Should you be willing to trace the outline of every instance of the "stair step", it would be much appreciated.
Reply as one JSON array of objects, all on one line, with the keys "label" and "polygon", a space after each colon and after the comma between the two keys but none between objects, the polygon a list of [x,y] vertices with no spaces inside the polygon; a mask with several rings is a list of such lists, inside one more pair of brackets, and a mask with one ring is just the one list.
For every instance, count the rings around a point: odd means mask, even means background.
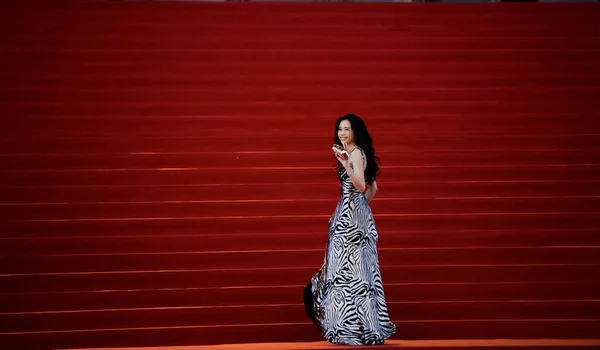
[{"label": "stair step", "polygon": [[[321,232],[325,238],[327,222],[331,215],[329,211],[322,215],[306,215],[301,214],[284,217],[272,217],[268,216],[252,217],[221,216],[212,218],[193,217],[137,218],[113,220],[71,220],[12,222],[2,222],[3,232],[10,232],[11,237],[36,237],[41,236],[60,237],[78,235],[85,236],[120,235],[140,232],[161,234],[159,235],[180,233],[191,234],[208,233],[213,234],[217,232],[221,234],[274,233],[284,232],[293,233]],[[475,214],[385,215],[375,213],[375,218],[379,232],[392,232],[418,230],[438,230],[442,228],[451,232],[455,230],[497,230],[518,232],[522,230],[586,230],[597,229],[600,224],[600,216],[596,212],[576,213],[519,213]]]},{"label": "stair step", "polygon": [[[292,110],[296,113],[329,115],[336,116],[340,114],[340,105],[344,105],[344,111],[352,111],[360,115],[373,115],[394,110],[401,114],[483,114],[492,109],[499,113],[511,114],[516,113],[571,113],[576,108],[588,110],[596,110],[600,104],[597,100],[577,101],[544,100],[542,104],[538,101],[523,101],[515,100],[499,102],[491,100],[487,101],[408,101],[402,100],[374,101],[330,100],[293,102],[258,99],[251,102],[235,103],[235,101],[204,101],[196,99],[192,101],[125,101],[118,99],[101,101],[49,101],[45,102],[19,101],[2,102],[0,105],[7,114],[20,116],[29,115],[55,115],[59,114],[76,115],[134,115],[145,116],[188,115],[262,115],[281,116]],[[574,124],[567,128],[555,129],[554,132],[573,133],[593,133],[596,129],[596,125],[590,125],[586,128]],[[180,136],[192,136],[189,132]],[[490,132],[487,128],[480,132]]]},{"label": "stair step", "polygon": [[[300,292],[305,286],[299,284],[284,286],[237,286],[218,288],[159,289],[117,290],[57,293],[3,294],[4,304],[0,308],[1,313],[58,311],[63,310],[110,309],[166,307],[176,307],[189,305],[208,306],[255,305],[267,302],[271,304],[299,304]],[[458,283],[426,284],[384,283],[387,302],[471,301],[471,302],[491,300],[501,302],[532,300],[555,302],[563,300],[594,300],[598,295],[600,285],[596,282],[523,282],[505,283]]]},{"label": "stair step", "polygon": [[[589,74],[554,74],[541,76],[531,73],[527,74],[475,75],[469,74],[440,76],[406,75],[387,76],[383,79],[377,76],[365,76],[328,78],[321,75],[304,75],[299,77],[287,75],[272,74],[267,76],[247,74],[233,78],[226,76],[212,79],[208,73],[200,76],[173,74],[155,74],[151,80],[146,73],[112,76],[97,76],[100,74],[73,74],[66,77],[55,74],[51,75],[19,73],[13,72],[1,75],[12,87],[13,95],[17,91],[22,95],[28,90],[34,87],[39,91],[53,91],[53,94],[63,97],[79,96],[75,91],[87,89],[97,89],[86,93],[88,96],[112,91],[116,94],[124,91],[124,85],[129,89],[136,89],[138,93],[145,92],[149,94],[156,93],[157,89],[188,91],[196,89],[200,86],[209,86],[215,89],[233,89],[238,90],[268,85],[273,89],[285,90],[294,88],[311,89],[315,95],[326,89],[336,89],[340,92],[347,91],[343,96],[348,96],[353,92],[357,98],[365,97],[351,90],[353,86],[371,86],[375,89],[390,89],[400,85],[408,89],[426,91],[430,97],[437,96],[450,89],[478,89],[505,88],[520,89],[521,91],[532,90],[529,95],[542,93],[534,90],[542,86],[560,86],[565,89],[593,90],[597,87],[600,77]],[[556,98],[564,98],[569,95],[552,92]],[[507,95],[506,90],[494,96]],[[398,93],[404,96],[404,91]],[[596,60],[600,57],[589,58]]]},{"label": "stair step", "polygon": [[[211,185],[202,183],[165,186],[124,185],[79,187],[75,186],[58,187],[50,186],[26,186],[2,187],[4,207],[13,204],[31,205],[57,203],[83,204],[96,202],[107,203],[150,203],[154,202],[168,204],[172,202],[199,201],[215,202],[224,201],[259,201],[294,200],[298,201],[320,199],[337,200],[341,191],[333,179],[326,183],[310,183],[311,191],[307,192],[306,187],[295,183],[276,183],[224,185]],[[557,201],[564,197],[600,197],[600,181],[558,181],[538,182],[534,181],[514,182],[430,182],[388,181],[379,183],[379,192],[370,204],[373,209],[395,200],[426,199],[435,199],[441,201],[448,201],[460,199],[482,199],[497,200],[515,198],[537,198]]]},{"label": "stair step", "polygon": [[468,50],[474,47],[484,50],[553,49],[585,49],[592,50],[597,49],[596,37],[587,38],[578,36],[562,37],[549,36],[527,37],[513,35],[504,37],[482,36],[443,37],[439,35],[428,37],[423,35],[401,36],[397,34],[392,36],[380,36],[368,35],[362,37],[350,34],[345,36],[337,35],[329,37],[325,35],[318,36],[296,35],[273,33],[267,36],[240,35],[230,36],[221,34],[202,37],[201,34],[190,36],[185,33],[160,33],[154,36],[148,35],[143,31],[120,31],[114,29],[95,36],[88,33],[73,33],[67,37],[63,35],[54,35],[50,32],[41,33],[34,39],[28,36],[21,37],[13,35],[5,39],[5,44],[11,46],[36,44],[39,49],[46,50],[55,47],[69,48],[88,47],[115,49],[154,49],[157,44],[168,40],[170,48],[183,48],[208,46],[214,49],[231,49],[249,47],[256,49],[340,49],[397,49],[400,44],[406,50],[433,49],[459,49]]},{"label": "stair step", "polygon": [[[240,233],[228,232],[217,228],[212,232],[191,227],[167,227],[144,231],[135,229],[106,231],[94,229],[79,231],[66,228],[61,232],[19,233],[6,232],[1,239],[0,253],[7,256],[23,255],[114,254],[136,252],[150,253],[169,252],[189,252],[266,251],[305,249],[315,249],[324,253],[327,237],[326,228],[307,230],[301,225],[296,225],[285,231],[275,231],[271,228],[253,233]],[[447,229],[433,228],[429,230],[402,230],[384,225],[377,219],[379,229],[379,250],[406,249],[444,249],[448,248],[465,249],[512,249],[516,251],[538,249],[553,254],[570,249],[583,249],[588,246],[592,253],[600,243],[596,228],[580,229],[569,227],[562,229],[549,228],[536,230],[520,228],[499,230],[488,227],[477,230]],[[289,231],[298,226],[297,232]]]},{"label": "stair step", "polygon": [[37,103],[64,101],[94,102],[100,100],[112,100],[117,99],[131,103],[139,103],[145,100],[172,102],[185,102],[193,100],[220,101],[230,100],[239,103],[249,103],[257,101],[272,102],[278,101],[295,102],[306,101],[349,100],[360,102],[392,101],[400,97],[405,101],[417,102],[426,101],[470,101],[474,103],[501,100],[523,101],[525,102],[551,100],[557,102],[584,103],[597,95],[599,89],[595,87],[541,88],[470,88],[460,89],[432,88],[428,89],[382,88],[312,88],[304,89],[296,87],[287,89],[277,88],[246,89],[248,88],[233,89],[229,87],[224,89],[208,88],[143,88],[145,87],[110,89],[88,88],[65,89],[57,86],[50,88],[31,87],[20,89],[5,89],[0,96],[0,103],[25,103],[31,101],[31,96],[35,94]]},{"label": "stair step", "polygon": [[[113,271],[60,273],[16,274],[0,275],[0,293],[19,293],[127,289],[221,287],[231,286],[233,281],[236,285],[292,285],[305,284],[318,270],[322,260],[314,262],[311,267],[257,268],[229,269],[171,270]],[[600,264],[579,265],[575,264],[534,264],[496,265],[484,264],[462,265],[385,265],[381,266],[384,283],[416,283],[471,282],[570,281],[574,282],[591,281],[600,271]]]},{"label": "stair step", "polygon": [[[323,341],[313,323],[303,322],[288,324],[268,324],[233,326],[224,325],[164,328],[141,328],[116,330],[102,329],[87,331],[57,332],[44,332],[29,334],[16,334],[0,335],[0,341],[14,348],[22,346],[33,349],[42,349],[51,346],[55,348],[121,347],[160,346],[183,346],[197,345],[200,341],[204,344],[221,344],[231,338],[231,334],[235,333],[237,339],[243,339],[249,343],[282,342],[310,342]],[[541,320],[474,320],[461,322],[447,321],[421,322],[401,322],[399,334],[395,335],[391,339],[493,339],[594,339],[600,325],[597,321]],[[549,347],[549,349],[573,349],[572,345],[565,347]],[[515,349],[512,347],[492,347],[489,349]]]},{"label": "stair step", "polygon": [[[43,331],[53,331],[75,329],[92,329],[107,328],[112,329],[140,327],[207,326],[215,324],[230,324],[235,325],[281,323],[301,323],[306,321],[307,317],[302,303],[293,304],[247,305],[236,307],[220,307],[208,308],[191,306],[175,308],[109,310],[55,313],[3,314],[0,318],[5,326],[5,332]],[[388,308],[393,321],[406,322],[444,320],[448,321],[475,320],[479,319],[492,320],[498,319],[519,320],[576,320],[585,319],[600,322],[600,303],[583,301],[555,302],[491,302],[396,303],[388,302]]]},{"label": "stair step", "polygon": [[[388,75],[395,76],[412,76],[422,75],[426,77],[443,76],[462,77],[463,73],[449,73],[467,71],[464,76],[467,79],[474,77],[493,79],[509,76],[514,77],[513,82],[522,74],[524,78],[563,77],[568,74],[577,77],[586,75],[598,79],[597,64],[591,56],[584,61],[573,64],[567,64],[560,60],[548,62],[561,71],[548,73],[548,67],[538,62],[492,60],[494,61],[482,61],[478,59],[459,61],[429,62],[401,61],[379,62],[375,60],[372,64],[365,64],[363,60],[329,61],[304,61],[303,62],[272,60],[259,61],[245,60],[207,61],[151,61],[147,62],[125,61],[91,61],[75,66],[71,63],[60,61],[39,62],[35,65],[20,65],[16,62],[8,66],[17,70],[11,74],[18,73],[35,78],[37,74],[48,75],[51,68],[55,76],[60,73],[65,77],[96,74],[101,81],[107,76],[126,74],[131,75],[153,74],[152,76],[194,75],[200,77],[206,75],[213,76],[223,70],[228,70],[224,78],[232,75],[245,76],[249,75],[278,76],[307,76],[311,77],[339,75],[355,76],[360,72],[361,76],[377,77],[381,80],[386,80]],[[319,48],[288,47],[287,50],[309,50],[319,51]],[[376,50],[396,50],[396,46],[386,48],[376,48]],[[113,51],[119,49],[114,47],[105,47],[104,51]],[[140,51],[152,49],[148,47],[135,47]],[[52,48],[39,48],[42,53]],[[130,49],[131,43],[122,43]],[[268,46],[259,49],[270,50]],[[177,50],[184,50],[189,48],[183,47]],[[234,48],[222,48],[226,50]]]},{"label": "stair step", "polygon": [[[336,175],[332,166],[290,168],[286,167],[204,167],[200,166],[187,168],[121,168],[105,169],[101,167],[78,170],[63,169],[11,170],[0,171],[0,178],[5,186],[55,186],[150,185],[157,186],[195,184],[199,183],[212,184],[263,184],[267,178],[270,183],[305,183],[308,187],[312,183],[330,182],[335,187]],[[496,181],[500,182],[515,181],[596,181],[599,164],[562,164],[525,165],[455,166],[409,166],[387,167],[377,178],[382,185],[387,181],[397,180],[430,182],[443,181]]]},{"label": "stair step", "polygon": [[[82,253],[71,255],[37,255],[19,256],[11,255],[0,257],[0,274],[70,273],[75,272],[117,271],[220,269],[286,267],[298,267],[321,264],[326,250],[322,247],[306,249],[291,248],[271,251],[243,251],[209,252],[201,251],[144,253],[133,249],[126,253],[108,253],[100,255],[89,255]],[[600,247],[582,247],[543,248],[529,247],[511,248],[488,248],[484,247],[470,248],[450,248],[440,249],[424,247],[420,249],[411,250],[400,247],[388,247],[379,249],[378,253],[381,264],[402,265],[440,265],[444,264],[457,265],[483,264],[496,265],[562,264],[579,265],[600,265]]]},{"label": "stair step", "polygon": [[[596,339],[483,339],[479,340],[467,339],[451,340],[386,340],[384,345],[388,348],[408,348],[437,349],[442,348],[455,350],[476,349],[482,348],[495,350],[524,349],[533,346],[542,350],[548,349],[559,350],[582,348],[600,345],[600,340]],[[264,349],[297,350],[325,349],[332,346],[324,340],[319,342],[295,342],[273,343],[228,344],[222,345],[207,345],[184,347],[188,350],[237,349],[254,349],[258,347]],[[351,349],[355,346],[336,345],[340,349]],[[110,348],[113,350],[122,350],[125,348]],[[137,348],[143,350],[150,348]]]},{"label": "stair step", "polygon": [[[0,165],[3,170],[78,169],[100,168],[104,169],[137,168],[184,168],[201,167],[207,164],[214,168],[227,167],[308,167],[334,164],[333,153],[328,150],[328,145],[324,142],[320,151],[315,152],[293,149],[264,153],[238,153],[240,149],[222,141],[214,144],[210,149],[219,149],[218,153],[203,152],[199,154],[57,154],[23,155],[16,157],[0,157]],[[595,163],[600,157],[600,149],[595,150],[538,152],[534,151],[528,152],[521,150],[498,152],[483,152],[453,151],[424,153],[390,153],[383,155],[387,166],[453,166],[457,165],[468,166],[501,166],[507,164],[515,165],[578,164]],[[235,152],[227,155],[221,152]]]},{"label": "stair step", "polygon": [[[331,143],[335,119],[340,115],[339,111],[334,114],[321,113],[319,118],[290,116],[301,124],[296,127],[290,127],[290,118],[275,118],[272,112],[251,117],[223,114],[165,115],[158,117],[137,117],[120,115],[81,118],[71,117],[31,117],[13,118],[1,121],[3,128],[1,135],[4,139],[44,140],[49,138],[58,142],[65,138],[88,137],[88,141],[97,143],[117,140],[147,138],[168,138],[175,140],[205,139],[209,148],[204,151],[218,151],[225,141],[235,143],[234,139],[242,137],[245,145],[242,151],[253,146],[258,137],[263,137],[272,142],[288,141],[292,137],[319,139],[320,150]],[[426,113],[405,118],[400,128],[393,116],[375,114],[367,119],[373,126],[370,130],[379,142],[395,145],[414,140],[418,142],[431,141],[440,138],[465,138],[464,142],[486,136],[497,140],[506,136],[505,142],[531,136],[539,148],[541,140],[556,142],[563,140],[591,140],[591,150],[600,138],[600,127],[592,114],[571,112],[555,112],[542,118],[534,113],[518,113],[513,116],[507,116],[502,113],[475,115],[463,115],[452,113]],[[301,149],[289,145],[281,150],[297,151]],[[437,126],[433,129],[429,126],[433,124]],[[529,120],[524,124],[523,119]]]},{"label": "stair step", "polygon": [[[267,216],[330,215],[335,210],[337,201],[335,197],[309,200],[295,199],[250,202],[230,201],[226,202],[210,201],[194,201],[167,203],[137,203],[133,202],[109,203],[58,203],[47,205],[3,205],[0,220],[16,222],[21,221],[35,221],[103,219],[173,217],[187,217],[210,218],[230,215],[240,217]],[[513,213],[517,215],[524,213],[567,213],[599,212],[593,208],[600,208],[600,196],[595,197],[569,198],[497,198],[463,199],[459,198],[447,200],[431,199],[391,199],[378,202],[376,215],[446,215],[450,214],[465,215],[487,215],[501,213]]]},{"label": "stair step", "polygon": [[[46,51],[33,47],[7,47],[2,48],[3,55],[0,60],[3,64],[20,64],[27,65],[40,62],[38,55],[41,51],[45,54],[43,64],[65,66],[69,63],[76,64],[86,63],[105,64],[119,62],[125,64],[132,62],[155,65],[160,63],[197,64],[201,62],[213,64],[221,60],[233,63],[252,62],[259,64],[273,63],[280,66],[282,62],[298,64],[322,65],[326,62],[355,64],[366,60],[370,63],[412,65],[434,63],[459,64],[463,61],[476,62],[480,64],[503,64],[513,66],[518,63],[523,64],[565,62],[594,64],[596,59],[600,54],[598,50],[568,50],[546,48],[540,49],[508,50],[468,50],[454,49],[404,50],[400,48],[383,50],[321,49],[323,50],[274,48],[262,50],[249,47],[230,49],[216,49],[209,47],[192,47],[179,50],[172,50],[166,47],[143,50],[113,50],[102,48],[78,48],[68,49],[54,48]],[[168,74],[147,76],[137,75],[133,72],[117,76],[100,76],[78,69],[82,77],[92,77],[94,81],[135,78],[150,82],[159,78],[169,78],[176,82],[211,79],[227,80],[231,83],[247,80],[247,76],[237,77],[229,72],[223,72],[206,76]],[[301,76],[289,72],[280,78],[294,76],[296,83],[310,80],[325,81],[329,80],[344,81],[359,79],[379,83],[387,82],[357,71],[341,77],[333,74]],[[451,77],[456,79],[460,77],[480,81],[483,77],[470,71],[454,72],[447,71],[436,77],[443,81]],[[408,71],[398,75],[390,75],[386,78],[394,82],[397,78],[411,77],[415,83],[437,82],[430,73],[421,78],[412,72]],[[548,71],[541,79],[555,76],[569,78],[565,71]],[[64,81],[64,77],[57,76],[55,72],[46,72],[40,76]],[[253,76],[260,81],[274,81],[277,77],[264,76],[254,73]],[[578,35],[584,35],[592,29],[583,27],[577,27]],[[278,29],[274,26],[268,26],[260,29],[270,32]],[[465,30],[445,26],[444,31]],[[589,72],[588,78],[598,77],[598,72]],[[519,82],[505,77],[507,82],[514,84]],[[284,27],[280,30],[290,31],[295,27]],[[1,74],[10,76],[14,72],[6,71]],[[347,31],[352,29],[345,25],[342,30]],[[153,27],[160,27],[160,23],[152,23]],[[232,27],[231,30],[239,31],[240,28]],[[490,70],[488,74],[499,74]],[[253,85],[258,85],[256,81],[252,80]],[[243,26],[244,30],[248,30],[248,26]],[[397,84],[390,85],[398,88]]]},{"label": "stair step", "polygon": [[[53,121],[54,128],[64,131],[53,135],[44,134],[41,130],[33,130],[27,134],[22,132],[23,125],[10,125],[6,122],[1,124],[5,131],[11,130],[13,134],[0,137],[0,149],[3,157],[20,157],[25,155],[58,153],[62,155],[86,154],[90,156],[104,154],[145,153],[206,153],[218,154],[256,152],[324,152],[325,147],[332,143],[331,138],[320,132],[318,136],[300,135],[295,137],[296,142],[302,145],[302,150],[290,149],[288,138],[274,133],[257,139],[251,135],[239,135],[235,137],[214,134],[209,137],[189,136],[175,136],[178,130],[171,121],[174,136],[169,137],[169,124],[157,122],[152,135],[148,135],[153,129],[128,127],[130,134],[108,135],[108,131],[99,131],[95,123],[90,122],[89,127],[96,130],[95,136],[88,130],[89,137],[75,135],[85,133],[84,124],[78,129],[63,127],[59,121]],[[468,153],[505,152],[511,151],[552,153],[557,152],[569,152],[585,154],[589,152],[597,152],[600,147],[596,145],[600,139],[600,134],[553,134],[549,133],[497,135],[452,134],[440,135],[440,132],[431,131],[428,135],[419,136],[419,131],[415,128],[411,128],[412,136],[400,129],[395,137],[387,132],[385,128],[378,127],[379,118],[368,118],[374,122],[371,133],[376,137],[376,152],[384,161],[389,153],[405,156],[430,156],[456,152]],[[128,126],[117,124],[115,128],[122,129]],[[138,135],[142,129],[148,136]],[[61,136],[66,131],[71,136]],[[11,158],[0,158],[3,162]]]},{"label": "stair step", "polygon": [[[542,12],[538,12],[538,17],[525,13],[516,22],[514,14],[500,14],[492,11],[483,19],[470,16],[466,13],[449,12],[437,17],[437,22],[418,12],[409,15],[403,11],[397,11],[391,19],[388,13],[374,18],[378,14],[366,12],[360,17],[350,15],[357,20],[351,27],[337,21],[333,22],[323,17],[321,21],[310,12],[305,12],[300,19],[297,14],[284,11],[269,16],[259,13],[254,14],[263,20],[259,22],[233,13],[217,13],[209,10],[213,16],[202,13],[198,14],[198,20],[165,21],[165,18],[151,18],[148,13],[144,13],[145,17],[130,18],[121,21],[113,20],[114,31],[110,32],[102,31],[106,24],[91,16],[88,11],[79,11],[78,17],[69,17],[59,11],[52,13],[62,20],[59,25],[52,26],[48,19],[40,18],[33,28],[38,29],[52,29],[41,33],[47,36],[58,37],[81,35],[121,38],[137,33],[144,32],[151,36],[170,35],[183,35],[192,32],[196,34],[194,38],[221,36],[237,37],[242,36],[259,37],[288,35],[292,37],[296,36],[331,37],[344,37],[350,35],[357,37],[373,36],[378,37],[432,37],[465,38],[465,31],[473,27],[478,27],[479,31],[471,33],[469,38],[486,37],[509,37],[526,38],[545,37],[554,38],[575,36],[582,37],[599,35],[592,18],[582,18],[576,25],[561,18],[553,18],[557,23],[542,23]],[[218,20],[212,17],[226,15],[234,19],[227,22]],[[13,32],[12,38],[29,38],[20,32]],[[295,19],[294,23],[285,23],[282,18]],[[337,12],[331,17],[337,17],[343,12]],[[469,23],[464,21],[467,17],[474,22]],[[397,19],[395,24],[392,19]]]}]

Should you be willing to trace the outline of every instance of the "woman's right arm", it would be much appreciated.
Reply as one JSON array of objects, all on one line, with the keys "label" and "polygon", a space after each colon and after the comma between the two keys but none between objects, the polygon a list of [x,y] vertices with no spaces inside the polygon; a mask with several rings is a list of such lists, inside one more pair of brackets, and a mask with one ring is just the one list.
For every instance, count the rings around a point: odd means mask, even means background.
[{"label": "woman's right arm", "polygon": [[373,181],[373,183],[369,185],[369,186],[366,193],[365,192],[365,196],[367,200],[367,202],[371,202],[371,201],[375,195],[378,189],[376,181]]}]

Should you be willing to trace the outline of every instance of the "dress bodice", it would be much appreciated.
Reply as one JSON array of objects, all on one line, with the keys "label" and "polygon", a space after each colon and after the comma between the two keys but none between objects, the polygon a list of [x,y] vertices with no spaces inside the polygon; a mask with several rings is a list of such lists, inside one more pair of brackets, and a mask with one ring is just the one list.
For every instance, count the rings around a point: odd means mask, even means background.
[{"label": "dress bodice", "polygon": [[340,181],[341,191],[342,189],[342,194],[359,193],[361,192],[356,189],[356,188],[352,182],[352,181],[346,170],[342,167],[338,172],[338,177]]}]

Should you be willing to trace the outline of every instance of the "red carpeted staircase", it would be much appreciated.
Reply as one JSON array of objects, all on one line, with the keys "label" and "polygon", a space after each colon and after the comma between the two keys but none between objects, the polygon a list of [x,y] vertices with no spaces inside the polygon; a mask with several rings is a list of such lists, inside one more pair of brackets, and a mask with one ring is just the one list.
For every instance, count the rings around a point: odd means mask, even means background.
[{"label": "red carpeted staircase", "polygon": [[380,235],[380,260],[390,313],[399,330],[393,339],[597,338],[600,327],[600,57],[600,8],[598,4],[299,4],[60,1],[23,1],[2,2],[0,73],[0,344],[3,349],[186,345],[230,343],[316,341],[320,336],[303,311],[302,288],[322,264],[329,218],[340,194],[330,149],[336,117],[353,112],[365,118],[381,160],[380,191],[372,205]]}]

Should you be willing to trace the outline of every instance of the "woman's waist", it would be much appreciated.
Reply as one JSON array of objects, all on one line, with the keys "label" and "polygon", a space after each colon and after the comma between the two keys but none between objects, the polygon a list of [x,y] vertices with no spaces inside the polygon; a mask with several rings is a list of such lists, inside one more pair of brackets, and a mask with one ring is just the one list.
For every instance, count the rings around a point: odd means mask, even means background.
[{"label": "woman's waist", "polygon": [[342,189],[340,195],[341,198],[349,197],[351,198],[360,197],[364,198],[364,193],[361,192],[354,188],[355,189]]}]

